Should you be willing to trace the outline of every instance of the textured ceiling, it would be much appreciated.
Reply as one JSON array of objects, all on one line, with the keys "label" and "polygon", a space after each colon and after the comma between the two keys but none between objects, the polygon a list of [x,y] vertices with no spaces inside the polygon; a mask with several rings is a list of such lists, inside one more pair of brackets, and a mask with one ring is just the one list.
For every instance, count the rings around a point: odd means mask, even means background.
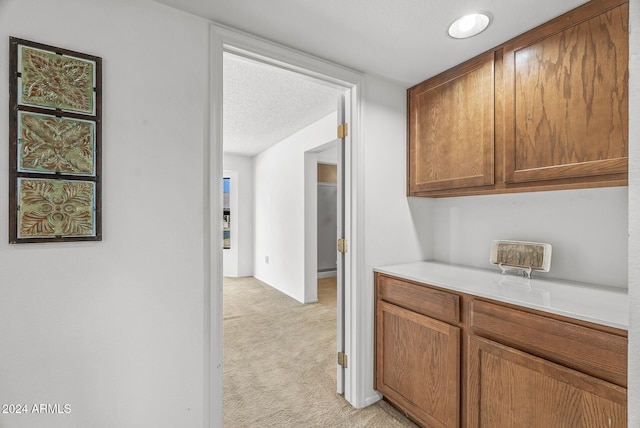
[{"label": "textured ceiling", "polygon": [[[409,87],[479,54],[587,1],[585,0],[270,0],[156,0],[156,1],[366,73],[390,79]],[[227,55],[224,62],[224,152],[254,155],[335,110],[337,96],[334,90],[314,83],[293,73],[265,66]],[[479,11],[489,12],[493,20],[486,31],[471,39],[453,40],[446,33],[448,25],[463,14]]]},{"label": "textured ceiling", "polygon": [[223,104],[223,137],[225,153],[231,153],[249,156],[253,156],[296,132],[335,111],[340,93],[337,89],[331,88],[295,73],[242,58],[225,52],[223,66],[224,97]]}]

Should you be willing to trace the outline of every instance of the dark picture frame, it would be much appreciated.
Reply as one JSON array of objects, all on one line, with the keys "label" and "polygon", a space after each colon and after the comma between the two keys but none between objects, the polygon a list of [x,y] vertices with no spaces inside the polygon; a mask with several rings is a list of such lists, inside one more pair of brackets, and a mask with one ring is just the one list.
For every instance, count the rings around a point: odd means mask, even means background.
[{"label": "dark picture frame", "polygon": [[9,88],[9,244],[44,242],[102,241],[101,197],[102,185],[101,157],[102,147],[102,58],[70,50],[17,38],[10,37]]}]

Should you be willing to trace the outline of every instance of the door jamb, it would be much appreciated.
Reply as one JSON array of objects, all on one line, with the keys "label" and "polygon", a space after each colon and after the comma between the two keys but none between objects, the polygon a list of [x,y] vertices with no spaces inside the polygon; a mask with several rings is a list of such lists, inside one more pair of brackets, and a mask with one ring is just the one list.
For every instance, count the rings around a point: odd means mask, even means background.
[{"label": "door jamb", "polygon": [[351,135],[351,143],[345,154],[345,237],[350,244],[345,259],[345,351],[349,358],[349,366],[345,371],[345,399],[357,409],[371,403],[366,402],[364,381],[366,377],[364,360],[367,350],[363,348],[363,339],[359,336],[367,319],[365,311],[366,305],[359,297],[358,279],[365,278],[363,237],[364,223],[364,193],[357,183],[363,183],[364,173],[361,160],[363,152],[362,135],[362,119],[364,76],[360,73],[344,67],[213,22],[210,27],[209,102],[205,109],[207,116],[206,120],[204,158],[204,299],[204,409],[205,427],[222,427],[222,340],[223,336],[222,317],[222,249],[217,238],[222,232],[222,224],[218,215],[222,209],[222,193],[220,183],[223,175],[222,154],[222,64],[224,51],[280,67],[324,82],[335,87],[351,89],[351,116],[346,119]]}]

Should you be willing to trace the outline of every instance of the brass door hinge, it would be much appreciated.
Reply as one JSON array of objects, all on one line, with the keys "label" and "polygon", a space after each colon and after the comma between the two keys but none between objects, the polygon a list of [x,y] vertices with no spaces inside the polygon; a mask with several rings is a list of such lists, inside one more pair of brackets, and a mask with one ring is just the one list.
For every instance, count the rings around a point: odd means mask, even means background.
[{"label": "brass door hinge", "polygon": [[343,368],[347,368],[348,364],[348,360],[347,355],[341,352],[338,352],[338,356],[337,361],[338,361],[338,365],[342,366]]},{"label": "brass door hinge", "polygon": [[338,239],[338,252],[341,253],[346,253],[348,250],[348,244],[346,239],[342,238],[340,239]]},{"label": "brass door hinge", "polygon": [[337,129],[338,137],[339,139],[345,138],[348,134],[348,125],[349,124],[346,123],[338,125],[338,131]]}]

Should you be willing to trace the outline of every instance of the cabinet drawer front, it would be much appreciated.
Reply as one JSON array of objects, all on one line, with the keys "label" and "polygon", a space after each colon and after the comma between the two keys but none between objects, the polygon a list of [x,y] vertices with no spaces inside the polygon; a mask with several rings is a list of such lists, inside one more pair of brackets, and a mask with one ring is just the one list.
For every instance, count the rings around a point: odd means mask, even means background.
[{"label": "cabinet drawer front", "polygon": [[486,337],[524,351],[621,386],[627,387],[627,338],[613,334],[526,312],[474,299],[471,308],[471,326],[474,334]]},{"label": "cabinet drawer front", "polygon": [[460,300],[459,296],[443,291],[437,290],[399,279],[378,274],[377,279],[377,288],[378,298],[395,304],[422,314],[430,316],[443,321],[457,323],[460,319]]}]

